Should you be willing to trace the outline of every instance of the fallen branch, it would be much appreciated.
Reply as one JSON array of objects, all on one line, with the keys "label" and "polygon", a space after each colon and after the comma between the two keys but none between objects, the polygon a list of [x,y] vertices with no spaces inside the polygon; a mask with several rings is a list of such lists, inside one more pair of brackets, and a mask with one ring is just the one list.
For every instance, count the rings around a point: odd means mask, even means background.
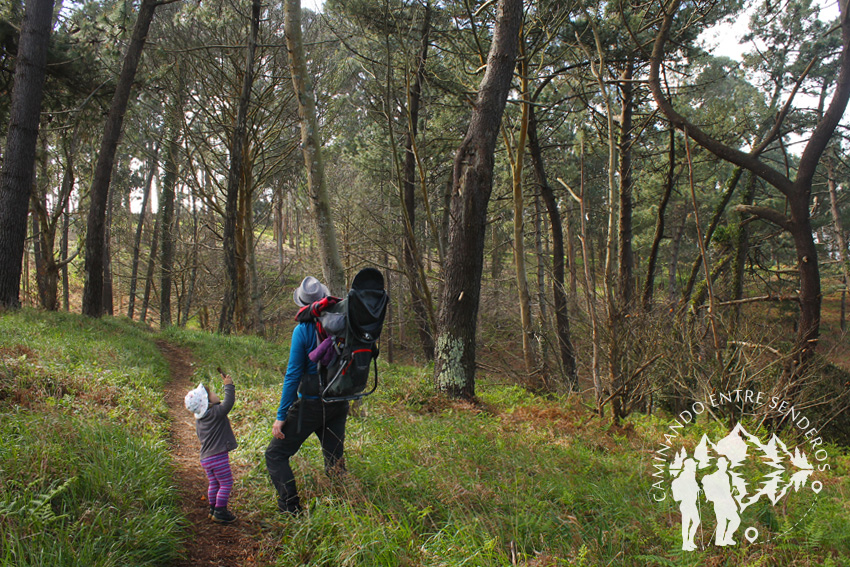
[{"label": "fallen branch", "polygon": [[[776,296],[772,295],[760,296],[726,301],[715,304],[717,306],[724,306],[737,305],[762,301],[770,301],[774,302],[789,301],[799,302],[799,297],[795,295]],[[704,309],[708,307],[707,305],[703,304],[696,309]]]},{"label": "fallen branch", "polygon": [[757,348],[767,350],[772,353],[778,357],[783,357],[784,355],[778,350],[774,348],[767,345],[760,344],[743,341],[729,341],[729,344],[734,345],[741,346],[749,348]]}]

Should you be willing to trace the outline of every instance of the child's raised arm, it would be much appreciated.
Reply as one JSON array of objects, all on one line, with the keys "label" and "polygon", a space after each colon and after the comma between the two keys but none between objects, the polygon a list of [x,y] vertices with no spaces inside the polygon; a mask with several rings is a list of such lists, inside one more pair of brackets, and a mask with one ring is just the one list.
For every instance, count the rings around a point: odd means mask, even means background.
[{"label": "child's raised arm", "polygon": [[222,367],[217,367],[217,370],[222,376],[225,394],[222,402],[219,407],[218,411],[222,412],[226,416],[234,405],[235,399],[235,387],[233,384],[233,379],[220,368]]},{"label": "child's raised arm", "polygon": [[231,377],[223,371],[221,367],[220,366],[216,368],[218,369],[217,370],[221,375],[222,376],[224,385],[234,384],[233,383],[233,381]]}]

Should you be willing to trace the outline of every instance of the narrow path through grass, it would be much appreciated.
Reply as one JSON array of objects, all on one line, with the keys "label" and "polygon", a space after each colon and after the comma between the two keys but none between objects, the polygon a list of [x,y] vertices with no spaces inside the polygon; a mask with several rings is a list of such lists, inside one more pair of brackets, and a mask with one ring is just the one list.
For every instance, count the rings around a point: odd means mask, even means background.
[{"label": "narrow path through grass", "polygon": [[[233,510],[240,518],[235,524],[227,526],[216,524],[208,519],[208,503],[206,497],[207,480],[199,462],[199,444],[195,431],[194,419],[184,406],[184,394],[194,386],[193,377],[192,355],[188,349],[176,346],[166,341],[158,341],[157,345],[170,366],[171,379],[166,386],[166,399],[171,420],[171,451],[177,473],[175,481],[180,495],[182,512],[189,521],[188,534],[185,544],[185,558],[180,565],[191,566],[226,566],[243,565],[253,562],[259,546],[256,536],[258,529],[239,508],[240,496],[236,493],[231,500]],[[234,476],[238,478],[240,471],[234,468]]]}]

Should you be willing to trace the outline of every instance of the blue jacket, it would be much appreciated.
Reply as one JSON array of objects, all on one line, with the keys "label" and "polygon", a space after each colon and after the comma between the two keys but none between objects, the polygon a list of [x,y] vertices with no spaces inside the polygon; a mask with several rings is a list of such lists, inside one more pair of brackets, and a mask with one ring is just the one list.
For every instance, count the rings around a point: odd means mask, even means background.
[{"label": "blue jacket", "polygon": [[277,419],[283,422],[289,408],[299,396],[297,392],[303,374],[318,374],[317,364],[309,360],[308,354],[317,347],[317,336],[315,324],[306,322],[297,324],[293,332],[287,369],[283,383],[281,398],[277,414]]}]

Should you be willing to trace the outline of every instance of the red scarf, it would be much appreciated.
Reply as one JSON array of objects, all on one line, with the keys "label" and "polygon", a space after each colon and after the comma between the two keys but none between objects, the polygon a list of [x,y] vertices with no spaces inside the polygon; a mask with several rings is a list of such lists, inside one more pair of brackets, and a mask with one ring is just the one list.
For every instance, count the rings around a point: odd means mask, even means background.
[{"label": "red scarf", "polygon": [[315,324],[320,342],[329,337],[323,328],[319,319],[324,310],[329,308],[339,303],[342,299],[332,296],[328,296],[309,305],[300,308],[294,319],[299,323],[306,322],[311,322]]}]

